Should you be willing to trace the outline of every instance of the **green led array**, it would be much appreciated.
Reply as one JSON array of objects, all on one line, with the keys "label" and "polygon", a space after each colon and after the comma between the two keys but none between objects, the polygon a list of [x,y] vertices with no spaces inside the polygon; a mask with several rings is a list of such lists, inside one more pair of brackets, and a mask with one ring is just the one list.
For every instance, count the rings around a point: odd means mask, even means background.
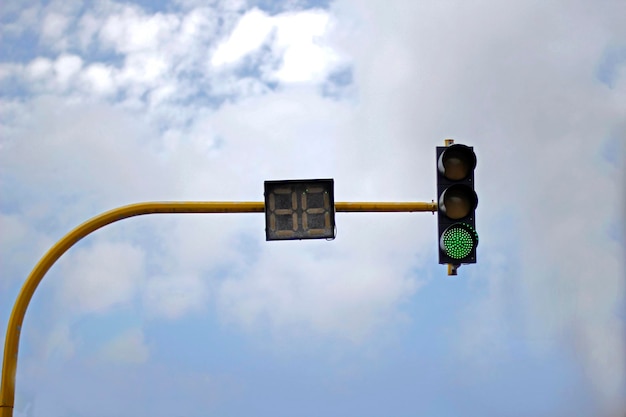
[{"label": "green led array", "polygon": [[446,230],[442,237],[443,243],[443,248],[448,256],[454,259],[461,259],[467,257],[471,252],[475,244],[475,240],[470,231],[468,225],[462,225],[465,227],[451,227]]}]

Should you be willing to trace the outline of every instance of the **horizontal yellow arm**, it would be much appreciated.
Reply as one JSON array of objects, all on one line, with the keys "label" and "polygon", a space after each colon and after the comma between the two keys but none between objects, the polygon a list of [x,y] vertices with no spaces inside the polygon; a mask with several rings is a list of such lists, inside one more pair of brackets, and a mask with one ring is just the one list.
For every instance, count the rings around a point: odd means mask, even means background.
[{"label": "horizontal yellow arm", "polygon": [[334,204],[337,212],[437,212],[437,204],[433,202],[429,203],[425,202],[338,202]]}]

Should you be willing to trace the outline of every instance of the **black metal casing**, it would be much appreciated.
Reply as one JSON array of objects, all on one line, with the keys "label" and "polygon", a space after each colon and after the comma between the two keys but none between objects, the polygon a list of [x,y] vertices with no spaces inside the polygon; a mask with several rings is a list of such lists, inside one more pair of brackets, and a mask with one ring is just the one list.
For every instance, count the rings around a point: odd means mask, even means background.
[{"label": "black metal casing", "polygon": [[[475,191],[474,171],[476,164],[476,157],[473,151],[473,147],[459,144],[455,144],[445,147],[436,147],[436,166],[438,214],[438,242],[439,264],[449,264],[456,265],[477,263],[476,249],[478,240],[476,235],[476,243],[471,251],[467,256],[460,259],[456,259],[448,256],[439,243],[445,231],[451,226],[457,223],[463,223],[469,225],[471,229],[476,230],[476,220],[475,211],[478,200]],[[474,206],[465,217],[451,219],[445,212],[442,206],[442,195],[451,187],[456,185],[465,186],[469,188],[469,194]],[[452,180],[445,177],[441,171],[442,167],[441,163],[444,152],[459,152],[466,153],[473,158],[473,164],[466,177],[458,180]],[[456,186],[457,190],[463,187]]]}]

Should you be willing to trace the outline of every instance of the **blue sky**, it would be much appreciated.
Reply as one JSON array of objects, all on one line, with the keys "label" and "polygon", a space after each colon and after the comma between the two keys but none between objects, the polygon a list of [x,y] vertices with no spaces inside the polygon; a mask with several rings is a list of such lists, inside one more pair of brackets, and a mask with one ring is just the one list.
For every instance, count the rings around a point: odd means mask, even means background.
[{"label": "blue sky", "polygon": [[475,147],[477,159],[479,263],[461,268],[457,277],[448,277],[436,257],[436,218],[428,213],[336,213],[338,235],[334,241],[265,242],[264,215],[158,215],[129,219],[107,227],[80,241],[49,271],[32,300],[24,322],[17,373],[15,416],[44,417],[155,416],[514,416],[623,417],[626,409],[626,222],[626,46],[626,3],[608,0],[381,2],[364,0],[310,1],[72,1],[10,1],[1,8],[0,91],[0,343],[15,299],[27,274],[50,246],[82,221],[114,207],[147,200],[262,201],[265,179],[335,178],[335,201],[429,201],[435,198],[435,149],[446,137]]}]

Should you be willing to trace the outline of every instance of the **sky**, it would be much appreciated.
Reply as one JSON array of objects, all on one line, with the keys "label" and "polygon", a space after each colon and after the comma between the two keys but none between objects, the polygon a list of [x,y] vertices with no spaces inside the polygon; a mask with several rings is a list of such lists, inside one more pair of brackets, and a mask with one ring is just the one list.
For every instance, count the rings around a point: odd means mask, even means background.
[{"label": "sky", "polygon": [[334,178],[336,201],[430,201],[436,198],[435,150],[447,137],[474,147],[478,161],[476,170],[478,263],[461,267],[454,278],[437,261],[437,217],[429,213],[336,213],[337,239],[266,243],[263,214],[201,214],[141,216],[110,225],[81,240],[50,269],[31,300],[23,326],[16,380],[15,417],[359,416],[624,417],[626,412],[626,79],[626,4],[623,0],[437,1],[311,0],[7,1],[0,10],[0,346],[14,301],[30,270],[52,245],[80,223],[114,207],[145,201],[262,201],[264,180]]}]

